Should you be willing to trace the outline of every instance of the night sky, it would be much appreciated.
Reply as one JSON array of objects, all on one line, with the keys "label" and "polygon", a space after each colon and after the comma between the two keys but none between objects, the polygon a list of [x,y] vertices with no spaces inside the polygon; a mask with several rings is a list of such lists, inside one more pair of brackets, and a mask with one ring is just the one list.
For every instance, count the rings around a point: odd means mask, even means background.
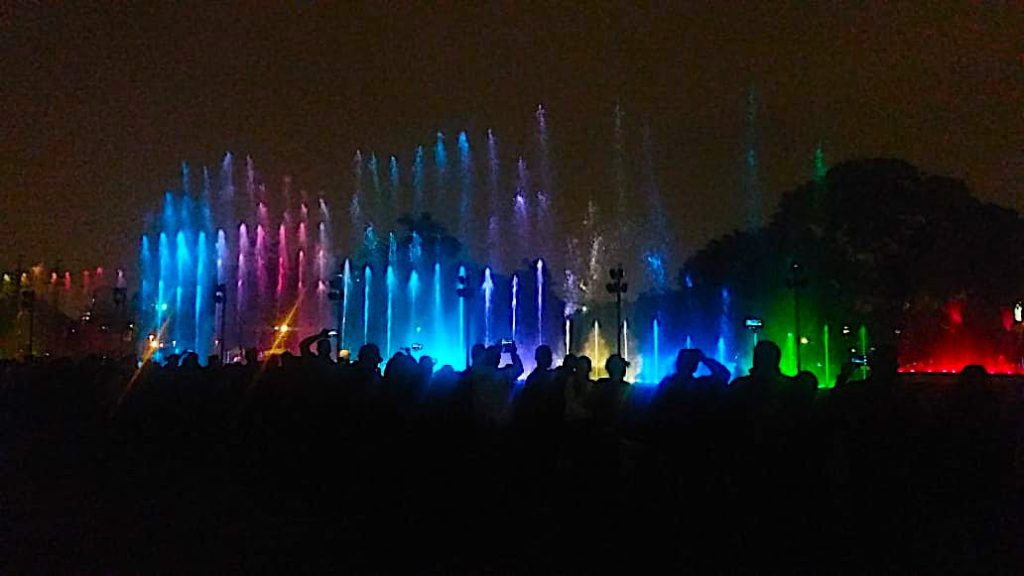
[{"label": "night sky", "polygon": [[813,8],[812,3],[712,2],[712,6],[645,12],[632,7],[587,1],[585,11],[535,8],[515,3],[446,3],[410,9],[396,3],[357,10],[303,2],[273,9],[202,3],[143,2],[133,9],[104,7],[102,2],[65,10],[58,1],[50,7],[0,8],[0,266],[58,260],[70,268],[132,265],[144,214],[156,207],[162,191],[176,186],[180,161],[216,166],[225,151],[252,156],[271,181],[289,172],[301,188],[333,194],[350,184],[350,159],[357,148],[407,158],[417,144],[430,145],[435,130],[467,130],[480,146],[487,128],[493,128],[508,152],[529,145],[537,104],[546,106],[560,191],[578,202],[585,190],[608,190],[613,108],[619,102],[632,126],[650,124],[659,179],[683,255],[739,224],[747,90],[754,85],[762,101],[758,130],[762,179],[769,203],[810,176],[812,150],[820,140],[830,161],[880,155],[903,157],[927,170],[963,177],[981,197],[1022,210],[1024,198],[1024,8],[1017,2],[952,3],[958,8],[895,7],[894,3],[850,2],[848,8]]}]

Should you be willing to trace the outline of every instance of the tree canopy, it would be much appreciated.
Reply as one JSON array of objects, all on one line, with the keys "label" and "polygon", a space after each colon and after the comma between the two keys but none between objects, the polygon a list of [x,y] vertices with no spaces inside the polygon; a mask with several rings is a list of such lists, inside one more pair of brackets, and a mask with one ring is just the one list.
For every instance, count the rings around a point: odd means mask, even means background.
[{"label": "tree canopy", "polygon": [[[770,223],[760,229],[730,233],[711,242],[687,262],[682,273],[703,284],[729,286],[739,305],[751,311],[768,310],[789,294],[787,283],[793,263],[798,263],[806,279],[804,291],[809,312],[822,322],[867,324],[874,334],[903,334],[909,330],[921,343],[935,339],[952,321],[978,333],[1005,330],[999,315],[1021,297],[1024,275],[1024,223],[1015,211],[978,200],[962,181],[925,173],[904,161],[893,159],[871,159],[846,162],[830,169],[826,175],[786,193]],[[958,302],[958,315],[943,317],[952,302]]]}]

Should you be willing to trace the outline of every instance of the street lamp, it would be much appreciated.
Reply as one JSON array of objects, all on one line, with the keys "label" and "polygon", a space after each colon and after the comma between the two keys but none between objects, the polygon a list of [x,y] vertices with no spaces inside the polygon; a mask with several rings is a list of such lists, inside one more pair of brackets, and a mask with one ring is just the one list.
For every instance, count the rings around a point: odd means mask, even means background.
[{"label": "street lamp", "polygon": [[337,274],[329,280],[329,284],[328,299],[337,304],[336,321],[336,349],[339,353],[343,348],[344,312],[345,287],[344,266],[340,264]]},{"label": "street lamp", "polygon": [[607,283],[606,288],[609,293],[615,294],[616,298],[617,326],[617,353],[621,358],[623,347],[622,305],[622,295],[628,291],[628,283],[624,282],[624,271],[621,264],[615,268],[613,268],[608,272],[612,282]]},{"label": "street lamp", "polygon": [[29,316],[28,355],[33,356],[34,332],[35,296],[35,290],[27,289],[21,292],[21,305],[22,309],[28,312]]},{"label": "street lamp", "polygon": [[807,287],[807,281],[803,273],[803,269],[799,263],[794,261],[791,265],[790,272],[790,276],[787,280],[787,287],[793,291],[794,309],[794,333],[796,344],[796,364],[797,372],[801,371],[802,367],[801,356],[800,307],[800,289]]},{"label": "street lamp", "polygon": [[227,293],[227,288],[225,283],[218,283],[215,288],[214,295],[214,304],[220,308],[219,337],[219,349],[221,364],[226,363],[225,321],[226,317]]},{"label": "street lamp", "polygon": [[[126,329],[121,334],[121,342],[131,342],[131,332],[134,328],[133,322],[122,316],[127,298],[127,289],[122,286],[117,286],[112,289],[112,299],[115,311],[115,323],[125,322]],[[119,353],[123,353],[123,344],[119,348]]]},{"label": "street lamp", "polygon": [[468,288],[469,280],[467,275],[464,271],[457,276],[457,287],[456,291],[457,297],[461,299],[461,303],[460,318],[463,325],[462,336],[464,339],[464,345],[466,357],[466,362],[467,370],[471,365],[471,349],[469,333],[469,325],[466,317],[467,311],[466,300],[470,298],[473,292]]}]

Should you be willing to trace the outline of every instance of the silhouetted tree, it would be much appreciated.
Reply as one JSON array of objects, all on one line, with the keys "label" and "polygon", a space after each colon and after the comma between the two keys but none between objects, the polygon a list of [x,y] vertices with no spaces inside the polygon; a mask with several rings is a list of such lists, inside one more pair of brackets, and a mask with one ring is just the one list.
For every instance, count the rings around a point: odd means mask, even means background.
[{"label": "silhouetted tree", "polygon": [[815,308],[821,321],[866,323],[878,335],[910,331],[918,345],[937,337],[943,328],[941,314],[951,300],[967,302],[967,328],[983,332],[1004,330],[998,320],[1001,309],[1012,305],[1024,280],[1024,256],[1017,247],[1024,241],[1024,225],[1015,211],[978,200],[961,181],[925,173],[897,158],[850,161],[833,167],[823,181],[811,181],[785,194],[770,224],[758,230],[732,233],[715,239],[687,262],[682,273],[700,285],[729,286],[738,305],[749,310],[769,310],[774,302],[787,298],[785,280],[791,263],[798,260],[811,280],[804,295],[809,308]]}]

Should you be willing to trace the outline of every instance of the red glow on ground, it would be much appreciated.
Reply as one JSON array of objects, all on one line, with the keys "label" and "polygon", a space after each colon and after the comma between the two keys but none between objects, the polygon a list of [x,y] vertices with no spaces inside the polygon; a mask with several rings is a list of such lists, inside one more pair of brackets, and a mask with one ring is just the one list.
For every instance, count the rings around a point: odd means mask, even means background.
[{"label": "red glow on ground", "polygon": [[991,374],[1017,375],[1024,374],[1024,370],[1020,364],[1012,362],[1001,356],[990,358],[983,358],[966,354],[951,354],[916,362],[901,364],[899,371],[906,373],[959,373],[965,367],[969,365],[980,365]]}]

